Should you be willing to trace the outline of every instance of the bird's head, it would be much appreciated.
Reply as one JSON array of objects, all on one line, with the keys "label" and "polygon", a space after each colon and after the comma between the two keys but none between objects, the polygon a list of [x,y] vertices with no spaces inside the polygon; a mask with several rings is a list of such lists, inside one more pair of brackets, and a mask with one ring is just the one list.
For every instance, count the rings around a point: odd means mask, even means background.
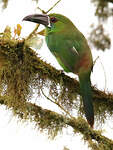
[{"label": "bird's head", "polygon": [[50,29],[51,31],[51,29],[58,30],[64,29],[66,26],[66,29],[68,25],[70,28],[73,27],[73,23],[66,17],[60,14],[54,14],[56,13],[48,15],[44,14],[37,14],[29,15],[24,18],[23,19],[23,20],[28,21],[34,22],[40,24],[44,25],[45,27]]}]

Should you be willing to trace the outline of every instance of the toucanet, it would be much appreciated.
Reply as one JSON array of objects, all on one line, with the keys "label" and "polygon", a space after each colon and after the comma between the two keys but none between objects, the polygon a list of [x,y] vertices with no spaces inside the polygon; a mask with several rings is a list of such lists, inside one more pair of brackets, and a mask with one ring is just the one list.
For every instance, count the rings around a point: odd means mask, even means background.
[{"label": "toucanet", "polygon": [[71,20],[64,16],[60,14],[56,14],[54,13],[49,15],[43,14],[35,14],[27,16],[22,20],[29,21],[44,25],[45,27],[46,34],[45,35],[46,42],[48,47],[51,52],[56,58],[59,63],[66,73],[67,72],[71,72],[78,75],[80,84],[80,91],[82,96],[85,114],[87,120],[90,126],[93,127],[94,123],[94,114],[92,98],[92,93],[90,77],[92,69],[93,63],[91,51],[89,47],[86,39],[84,36],[76,27],[71,21]]}]

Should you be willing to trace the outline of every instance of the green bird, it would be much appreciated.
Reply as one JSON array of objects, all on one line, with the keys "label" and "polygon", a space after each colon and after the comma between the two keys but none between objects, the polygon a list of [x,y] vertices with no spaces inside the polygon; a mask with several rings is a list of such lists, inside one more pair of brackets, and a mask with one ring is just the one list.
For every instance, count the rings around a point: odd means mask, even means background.
[{"label": "green bird", "polygon": [[78,75],[80,84],[80,91],[82,96],[85,114],[87,120],[90,126],[93,127],[94,123],[94,113],[92,101],[92,94],[90,76],[92,70],[93,64],[92,55],[86,39],[83,34],[79,31],[71,21],[71,20],[64,16],[60,14],[54,14],[56,13],[48,15],[44,14],[35,14],[27,16],[22,20],[34,22],[39,24],[43,24],[45,27],[46,35],[46,42],[48,47],[51,52],[56,58],[59,63],[66,73],[67,72],[71,72]]}]

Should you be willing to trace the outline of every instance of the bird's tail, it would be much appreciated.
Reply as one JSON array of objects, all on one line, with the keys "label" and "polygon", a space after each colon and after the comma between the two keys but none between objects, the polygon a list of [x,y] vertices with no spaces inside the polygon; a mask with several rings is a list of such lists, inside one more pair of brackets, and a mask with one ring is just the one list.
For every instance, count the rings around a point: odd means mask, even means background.
[{"label": "bird's tail", "polygon": [[82,96],[83,102],[84,107],[85,115],[90,126],[93,128],[94,122],[94,113],[92,99],[92,94],[91,85],[90,76],[90,72],[84,72],[86,73],[81,72],[83,73],[79,74],[80,87],[80,91]]}]

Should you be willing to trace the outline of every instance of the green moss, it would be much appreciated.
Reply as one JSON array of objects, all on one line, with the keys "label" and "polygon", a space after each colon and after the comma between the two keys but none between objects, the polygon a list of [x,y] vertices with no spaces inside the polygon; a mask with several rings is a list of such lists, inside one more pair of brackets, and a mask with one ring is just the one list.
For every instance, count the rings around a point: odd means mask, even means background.
[{"label": "green moss", "polygon": [[[80,108],[80,99],[78,95],[80,95],[79,87],[79,83],[74,79],[67,76],[62,72],[57,70],[49,64],[43,62],[36,52],[35,52],[25,44],[25,40],[13,39],[10,35],[7,40],[1,37],[5,34],[1,34],[0,39],[0,104],[6,105],[8,109],[11,109],[15,115],[17,115],[20,119],[27,120],[34,122],[36,127],[37,127],[42,131],[46,131],[52,138],[62,131],[63,127],[67,127],[67,125],[71,126],[74,129],[75,133],[78,132],[82,133],[84,135],[83,139],[86,141],[89,140],[89,144],[92,149],[97,146],[98,147],[99,145],[91,141],[90,140],[94,138],[97,142],[99,141],[103,142],[102,146],[106,147],[106,145],[111,142],[106,142],[105,137],[103,139],[100,133],[93,132],[89,127],[87,123],[83,118],[84,111],[83,110],[83,104]],[[99,123],[104,122],[105,118],[109,115],[111,116],[113,113],[113,96],[111,93],[107,93],[100,91],[96,88],[92,88],[93,90],[93,97],[95,112],[95,121],[99,119]],[[61,110],[66,110],[65,114],[67,115],[67,116],[61,115],[50,110],[44,109],[30,102],[33,94],[33,90],[35,90],[38,97],[45,94],[42,93],[42,89],[47,89],[49,94],[49,99],[55,103],[53,104],[59,104],[60,108],[64,108]],[[71,117],[71,113],[74,109],[78,110],[82,116],[82,118],[74,119],[76,118]],[[67,117],[68,116],[72,118]]]},{"label": "green moss", "polygon": [[[26,112],[25,107],[26,109],[26,102],[28,102],[32,97],[34,88],[37,92],[38,96],[42,95],[42,91],[41,91],[43,88],[48,90],[50,98],[53,99],[54,102],[58,103],[63,106],[64,109],[70,112],[74,109],[79,110],[79,113],[83,115],[84,113],[83,106],[82,104],[80,108],[80,102],[78,96],[80,94],[79,87],[79,83],[75,80],[67,76],[62,72],[57,70],[50,65],[45,62],[43,62],[36,52],[35,52],[30,48],[25,45],[25,40],[16,40],[12,38],[9,38],[9,40],[4,40],[1,35],[0,42],[0,91],[1,95],[10,97],[7,101],[8,107],[13,108],[13,110],[18,110],[19,107],[22,111]],[[113,114],[113,95],[111,94],[107,94],[94,88],[93,101],[94,99],[94,107],[96,119],[102,122],[104,122],[104,121],[108,114],[111,115]]]}]

